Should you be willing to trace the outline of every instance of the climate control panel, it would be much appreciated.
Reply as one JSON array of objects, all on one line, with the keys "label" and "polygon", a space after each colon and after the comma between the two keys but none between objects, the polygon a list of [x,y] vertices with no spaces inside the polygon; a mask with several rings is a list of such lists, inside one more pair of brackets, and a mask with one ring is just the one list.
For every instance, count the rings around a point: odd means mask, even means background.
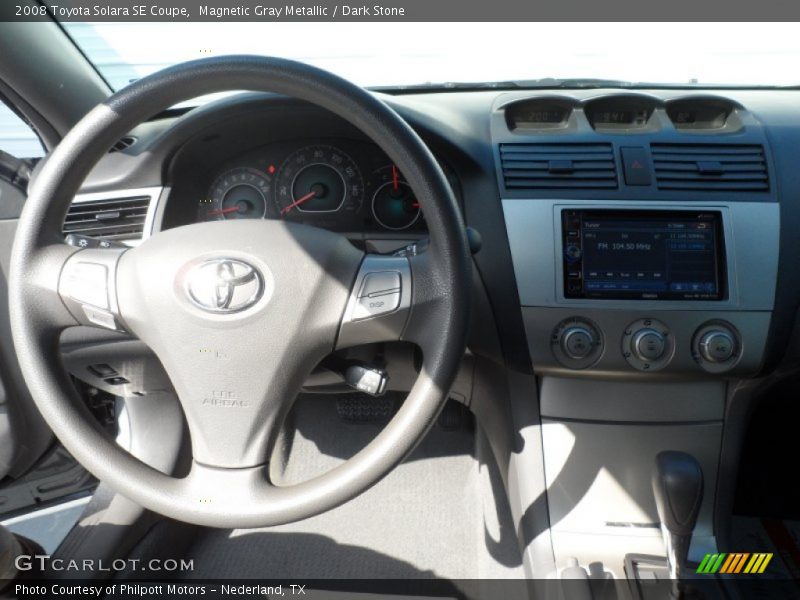
[{"label": "climate control panel", "polygon": [[675,342],[674,337],[668,327],[660,321],[646,317],[630,324],[623,333],[621,351],[623,356],[632,367],[641,371],[654,371],[662,369],[669,363],[675,350]]},{"label": "climate control panel", "polygon": [[[770,317],[769,313],[728,313],[725,320],[710,311],[656,311],[644,314],[631,321],[630,311],[582,311],[577,313],[564,309],[523,309],[528,337],[535,368],[540,373],[554,372],[583,374],[600,373],[611,376],[616,373],[645,376],[649,373],[667,376],[671,374],[701,376],[715,375],[730,376],[756,372],[762,359]],[[547,352],[540,342],[543,334],[550,337]],[[542,318],[545,314],[551,319],[549,328]]]}]

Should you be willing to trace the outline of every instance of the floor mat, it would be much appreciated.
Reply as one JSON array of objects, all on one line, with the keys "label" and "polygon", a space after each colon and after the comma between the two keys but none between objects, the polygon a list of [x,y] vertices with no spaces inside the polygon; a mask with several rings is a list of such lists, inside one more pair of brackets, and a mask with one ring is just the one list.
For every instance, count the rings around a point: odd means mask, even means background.
[{"label": "floor mat", "polygon": [[[410,458],[372,489],[347,504],[319,516],[285,526],[251,530],[206,530],[185,556],[195,560],[194,577],[327,578],[434,578],[457,579],[521,577],[522,573],[514,530],[495,464],[481,464],[475,457],[476,434],[469,418],[457,429],[435,426]],[[295,430],[281,483],[300,482],[331,469],[365,446],[381,430],[382,422],[351,422],[338,417],[335,398],[316,397],[299,400],[291,416]],[[504,498],[498,507],[493,498]]]}]

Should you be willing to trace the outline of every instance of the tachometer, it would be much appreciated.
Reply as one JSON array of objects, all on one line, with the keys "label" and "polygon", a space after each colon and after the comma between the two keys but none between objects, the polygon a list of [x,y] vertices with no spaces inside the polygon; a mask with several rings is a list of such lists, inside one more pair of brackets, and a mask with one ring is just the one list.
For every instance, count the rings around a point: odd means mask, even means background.
[{"label": "tachometer", "polygon": [[271,176],[254,169],[242,167],[227,171],[215,180],[209,192],[208,198],[201,201],[198,215],[200,220],[245,219],[256,218],[264,218],[267,210],[267,199],[271,195],[272,180]]},{"label": "tachometer", "polygon": [[280,216],[287,216],[294,213],[304,213],[308,215],[341,211],[357,211],[361,206],[363,191],[363,183],[359,169],[353,160],[346,154],[337,148],[326,145],[314,145],[300,149],[289,156],[282,164],[277,175],[275,189],[275,200]]},{"label": "tachometer", "polygon": [[410,186],[401,176],[395,164],[380,168],[376,173],[378,177],[379,184],[372,197],[372,213],[378,223],[386,229],[395,230],[407,229],[415,224],[421,215],[420,206]]}]

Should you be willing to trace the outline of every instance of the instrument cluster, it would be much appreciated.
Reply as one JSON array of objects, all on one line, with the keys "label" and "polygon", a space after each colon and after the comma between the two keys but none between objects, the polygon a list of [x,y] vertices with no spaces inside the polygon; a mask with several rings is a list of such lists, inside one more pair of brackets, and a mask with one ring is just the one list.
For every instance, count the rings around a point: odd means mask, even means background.
[{"label": "instrument cluster", "polygon": [[367,142],[343,139],[326,139],[275,143],[263,146],[229,161],[215,174],[206,194],[198,200],[195,221],[246,219],[284,219],[342,232],[369,231],[394,232],[425,229],[424,217],[412,189],[399,170],[376,146]]}]

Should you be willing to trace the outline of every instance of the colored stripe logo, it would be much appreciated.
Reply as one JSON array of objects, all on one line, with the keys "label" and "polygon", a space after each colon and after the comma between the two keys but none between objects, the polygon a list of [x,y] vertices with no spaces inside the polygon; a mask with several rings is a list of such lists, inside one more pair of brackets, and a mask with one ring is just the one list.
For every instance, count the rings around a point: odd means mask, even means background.
[{"label": "colored stripe logo", "polygon": [[696,572],[700,574],[762,574],[773,557],[773,553],[719,553],[715,554],[706,554],[698,567]]}]

